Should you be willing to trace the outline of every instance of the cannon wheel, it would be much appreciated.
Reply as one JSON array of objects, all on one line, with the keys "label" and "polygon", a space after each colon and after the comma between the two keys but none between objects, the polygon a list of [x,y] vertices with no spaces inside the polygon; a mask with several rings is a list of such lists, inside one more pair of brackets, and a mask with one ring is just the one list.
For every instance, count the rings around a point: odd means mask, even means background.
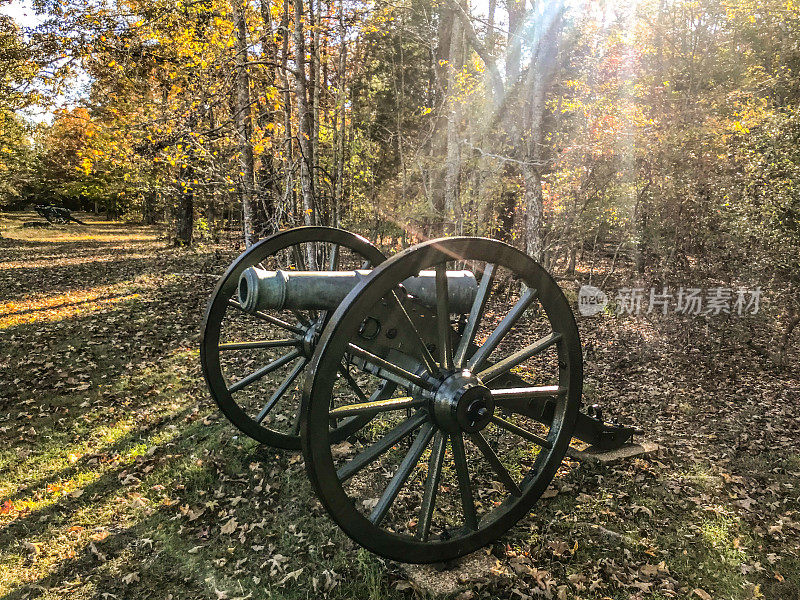
[{"label": "cannon wheel", "polygon": [[[317,495],[331,517],[355,542],[386,558],[406,562],[427,563],[455,559],[494,541],[527,514],[555,476],[570,442],[580,401],[582,384],[582,353],[575,319],[563,292],[541,266],[523,253],[502,242],[480,238],[448,238],[421,243],[387,260],[349,294],[332,316],[316,348],[303,391],[301,430],[306,468]],[[426,268],[437,268],[437,306],[434,344],[421,338],[416,351],[406,350],[402,366],[359,348],[359,325],[382,305],[404,297],[398,283]],[[326,423],[339,407],[335,396],[335,369],[346,354],[363,356],[365,367],[379,367],[405,390],[406,396],[346,407],[347,414],[377,414],[367,427],[348,439],[354,441],[348,453],[330,434]],[[467,267],[483,274],[470,315],[456,320],[449,317],[445,269]],[[538,361],[535,370],[523,371],[527,359]],[[527,378],[529,388],[510,383],[521,377]],[[414,311],[414,299],[404,298],[409,315]],[[549,406],[549,420],[535,420]],[[518,295],[516,302],[506,294],[513,287]],[[532,332],[539,340],[529,345]],[[524,337],[514,334],[520,326]]]},{"label": "cannon wheel", "polygon": [[[219,280],[207,306],[202,332],[200,351],[202,370],[212,396],[228,420],[242,432],[257,441],[273,447],[295,450],[300,449],[299,428],[299,400],[297,404],[298,420],[282,430],[264,424],[269,411],[277,412],[281,403],[287,402],[290,388],[297,382],[308,364],[313,347],[327,317],[324,313],[305,313],[285,311],[279,315],[262,313],[250,315],[241,310],[236,299],[236,290],[241,273],[247,268],[284,257],[277,263],[283,268],[306,269],[309,246],[322,255],[320,249],[324,246],[327,250],[326,263],[322,269],[337,270],[339,258],[346,248],[353,257],[361,257],[359,268],[380,264],[385,258],[382,252],[364,238],[341,229],[319,226],[296,228],[278,233],[255,244],[239,256]],[[221,353],[254,353],[265,349],[278,350],[281,356],[251,373],[251,384],[246,376],[232,384],[225,375]],[[280,335],[279,339],[225,341],[225,317],[232,310],[236,318],[251,319],[254,326],[273,326]],[[235,398],[249,386],[261,381],[263,377],[272,373],[281,375],[282,382],[267,392],[259,403],[261,410],[246,406]],[[337,424],[341,430],[335,439],[362,425],[367,419],[351,419]]]}]

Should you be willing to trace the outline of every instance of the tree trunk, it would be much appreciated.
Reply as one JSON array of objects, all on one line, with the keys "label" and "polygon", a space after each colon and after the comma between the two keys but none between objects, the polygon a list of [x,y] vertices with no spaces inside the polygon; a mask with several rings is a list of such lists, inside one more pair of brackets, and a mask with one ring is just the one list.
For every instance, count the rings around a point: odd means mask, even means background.
[{"label": "tree trunk", "polygon": [[[320,58],[320,0],[314,5],[313,0],[309,0],[309,14],[311,33],[310,40],[311,44],[310,51],[309,79],[310,87],[309,92],[311,131],[311,152],[312,156],[311,167],[312,184],[319,210],[322,210],[321,201],[321,192],[319,162],[319,140],[321,77]],[[317,215],[317,220],[324,217],[324,215]]]},{"label": "tree trunk", "polygon": [[520,76],[521,56],[523,29],[525,22],[525,0],[508,0],[507,5],[509,29],[507,38],[506,59],[506,66],[507,79],[506,86],[509,90],[513,89]]},{"label": "tree trunk", "polygon": [[[264,71],[264,95],[268,97],[264,110],[258,110],[258,125],[263,131],[268,124],[276,125],[277,111],[273,108],[274,103],[268,96],[278,82],[277,71],[277,65],[279,61],[276,34],[271,12],[271,0],[260,0],[260,10],[264,30],[261,38],[262,48],[262,57],[267,64]],[[275,157],[273,152],[268,150],[260,155],[260,167],[255,174],[255,191],[256,197],[266,219],[265,225],[270,233],[279,230],[279,207],[281,203],[282,191],[278,164],[279,160]]]},{"label": "tree trunk", "polygon": [[502,185],[500,196],[500,205],[498,210],[499,221],[497,235],[500,240],[509,243],[514,243],[514,225],[517,208],[519,193],[519,178],[516,167],[512,163],[506,162],[503,168],[501,177]]},{"label": "tree trunk", "polygon": [[543,196],[541,175],[538,169],[526,165],[523,171],[525,182],[525,200],[526,210],[525,245],[527,253],[537,261],[542,263],[543,259]]},{"label": "tree trunk", "polygon": [[336,138],[336,172],[334,184],[334,195],[332,211],[332,225],[338,228],[340,224],[340,216],[344,203],[344,179],[346,127],[346,85],[347,51],[346,34],[344,18],[344,8],[343,4],[340,8],[339,23],[339,31],[340,51],[338,69],[338,80],[339,94],[337,100],[337,115],[334,120],[339,120],[335,129]]},{"label": "tree trunk", "polygon": [[452,29],[456,21],[456,16],[453,10],[442,7],[438,26],[436,48],[432,55],[431,71],[434,77],[430,102],[431,106],[442,107],[435,114],[433,127],[436,133],[431,136],[428,148],[429,174],[429,194],[434,215],[427,232],[427,236],[434,237],[444,233],[443,222],[447,220],[446,209],[446,166],[442,164],[442,157],[447,155],[448,99],[448,86],[451,79],[451,66],[447,63],[451,58]]},{"label": "tree trunk", "polygon": [[242,208],[242,223],[245,247],[249,247],[256,241],[253,229],[253,208],[255,180],[254,160],[252,142],[252,121],[250,105],[250,94],[249,90],[250,82],[247,70],[247,45],[246,0],[233,0],[233,14],[236,37],[235,120],[239,151],[239,162],[240,170],[239,177]]},{"label": "tree trunk", "polygon": [[463,31],[460,19],[455,19],[452,25],[447,83],[448,105],[447,126],[447,143],[445,169],[445,224],[453,223],[450,232],[458,235],[463,232],[463,213],[460,195],[460,180],[461,162],[459,133],[461,113],[461,101],[459,97],[459,87],[457,83],[457,76],[463,65]]},{"label": "tree trunk", "polygon": [[308,105],[306,64],[305,51],[305,38],[303,28],[303,19],[304,11],[303,0],[294,0],[294,30],[295,62],[296,68],[295,79],[298,113],[298,138],[300,153],[300,170],[303,207],[303,220],[306,225],[314,225],[315,219],[314,194],[312,173],[313,161],[313,150],[311,142],[312,129],[311,116]]},{"label": "tree trunk", "polygon": [[176,236],[174,242],[175,247],[191,247],[193,240],[194,206],[194,190],[192,185],[194,170],[190,165],[181,169],[180,178],[180,185],[179,200],[176,215]]},{"label": "tree trunk", "polygon": [[[289,31],[290,9],[289,0],[283,0],[283,10],[279,27],[279,34],[281,38],[281,54],[279,75],[281,87],[283,91],[284,143],[285,152],[283,160],[284,178],[284,196],[281,208],[285,213],[286,220],[292,223],[296,212],[296,196],[294,186],[294,150],[292,140],[292,134],[291,115],[292,111],[291,96],[287,72],[289,51]],[[281,226],[280,217],[276,221],[277,228]]]},{"label": "tree trunk", "polygon": [[[187,155],[179,171],[179,199],[176,214],[176,236],[174,242],[175,247],[188,247],[192,245],[193,239],[194,211],[194,181],[196,176],[194,164],[195,163],[193,150],[190,142],[187,146]],[[187,128],[191,133],[196,129],[196,116],[191,112],[187,122]]]},{"label": "tree trunk", "polygon": [[458,106],[454,106],[448,118],[447,129],[447,149],[445,179],[445,223],[452,223],[451,233],[459,235],[463,232],[463,209],[460,196],[460,180],[461,162],[459,132],[460,111]]},{"label": "tree trunk", "polygon": [[578,252],[578,247],[575,241],[576,240],[572,240],[569,251],[569,259],[567,267],[567,275],[574,276],[576,267],[576,260]]},{"label": "tree trunk", "polygon": [[560,39],[563,26],[563,3],[556,11],[553,21],[544,25],[547,29],[539,31],[539,43],[528,72],[522,104],[524,110],[523,125],[525,133],[524,164],[522,169],[525,183],[526,224],[525,233],[526,252],[537,261],[544,262],[544,246],[542,170],[545,156],[544,149],[546,145],[545,126],[546,99],[553,85],[560,45]]}]

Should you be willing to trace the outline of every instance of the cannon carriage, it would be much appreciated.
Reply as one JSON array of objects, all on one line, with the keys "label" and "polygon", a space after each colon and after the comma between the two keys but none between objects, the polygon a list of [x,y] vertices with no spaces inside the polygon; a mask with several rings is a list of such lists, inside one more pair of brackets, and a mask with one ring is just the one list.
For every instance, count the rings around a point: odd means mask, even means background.
[{"label": "cannon carriage", "polygon": [[204,374],[214,399],[228,419],[244,434],[270,446],[302,450],[312,487],[330,516],[355,542],[384,557],[407,562],[436,562],[456,558],[494,541],[527,513],[552,481],[573,436],[604,450],[619,447],[630,440],[633,429],[609,424],[581,410],[583,369],[580,339],[570,305],[555,281],[530,257],[503,242],[481,238],[445,238],[422,243],[388,258],[361,236],[329,227],[304,227],[276,234],[245,251],[221,277],[208,305],[202,336],[201,357]]}]

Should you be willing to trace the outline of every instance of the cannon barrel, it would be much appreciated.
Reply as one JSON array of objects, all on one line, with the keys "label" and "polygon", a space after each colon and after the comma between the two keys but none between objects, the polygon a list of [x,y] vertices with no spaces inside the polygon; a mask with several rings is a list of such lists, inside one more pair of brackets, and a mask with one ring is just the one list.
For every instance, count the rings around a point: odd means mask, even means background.
[{"label": "cannon barrel", "polygon": [[[251,266],[240,275],[238,287],[238,300],[244,310],[251,313],[265,309],[316,310],[335,310],[351,290],[372,271],[367,270],[345,271],[269,271]],[[449,307],[451,313],[460,314],[469,312],[477,292],[477,283],[474,274],[467,270],[447,271]],[[436,308],[436,290],[435,271],[420,271],[418,276],[409,278],[402,283],[406,291],[427,306]]]}]

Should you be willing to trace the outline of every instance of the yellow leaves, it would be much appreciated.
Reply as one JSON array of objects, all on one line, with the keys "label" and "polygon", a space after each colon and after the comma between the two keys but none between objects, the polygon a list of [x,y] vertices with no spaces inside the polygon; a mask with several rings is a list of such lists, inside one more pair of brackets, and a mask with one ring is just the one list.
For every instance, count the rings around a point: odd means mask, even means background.
[{"label": "yellow leaves", "polygon": [[85,175],[90,175],[92,171],[92,167],[93,165],[92,160],[87,157],[83,157],[79,170],[83,171]]}]

